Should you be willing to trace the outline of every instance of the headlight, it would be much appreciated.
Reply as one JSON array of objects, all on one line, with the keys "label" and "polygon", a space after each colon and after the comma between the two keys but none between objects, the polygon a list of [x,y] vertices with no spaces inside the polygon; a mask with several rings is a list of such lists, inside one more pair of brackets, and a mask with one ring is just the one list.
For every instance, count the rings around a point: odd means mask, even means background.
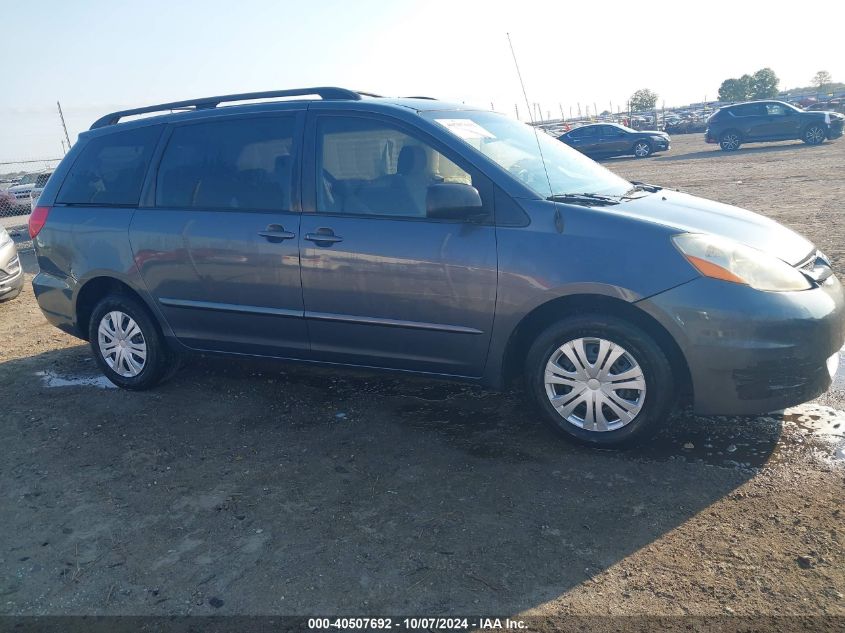
[{"label": "headlight", "polygon": [[686,233],[672,237],[675,245],[686,258],[702,275],[730,282],[748,285],[758,290],[771,291],[793,291],[810,289],[812,285],[805,275],[785,262],[773,256],[731,240],[710,235]]},{"label": "headlight", "polygon": [[0,246],[3,246],[12,241],[7,231],[4,227],[0,227]]}]

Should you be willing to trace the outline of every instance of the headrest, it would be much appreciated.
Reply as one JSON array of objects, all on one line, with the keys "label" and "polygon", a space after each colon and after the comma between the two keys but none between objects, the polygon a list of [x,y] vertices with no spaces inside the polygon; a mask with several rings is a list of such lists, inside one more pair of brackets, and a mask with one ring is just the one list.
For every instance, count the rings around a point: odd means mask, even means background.
[{"label": "headrest", "polygon": [[399,154],[397,166],[397,173],[404,175],[409,175],[413,173],[419,173],[423,171],[426,165],[427,157],[425,150],[421,146],[413,145],[406,145],[401,150]]}]

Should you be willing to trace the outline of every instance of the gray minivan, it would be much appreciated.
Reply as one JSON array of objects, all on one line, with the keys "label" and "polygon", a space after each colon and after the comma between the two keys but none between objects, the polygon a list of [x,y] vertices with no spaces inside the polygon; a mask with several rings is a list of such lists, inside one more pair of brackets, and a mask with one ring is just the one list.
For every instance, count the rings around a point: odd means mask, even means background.
[{"label": "gray minivan", "polygon": [[41,271],[32,282],[40,306],[50,323],[89,342],[102,372],[115,384],[128,389],[147,389],[164,377],[182,351],[199,351],[411,372],[501,387],[521,378],[551,426],[571,439],[598,446],[627,445],[657,429],[677,402],[688,401],[702,414],[749,414],[777,410],[815,397],[829,387],[845,334],[843,292],[827,258],[806,239],[771,220],[748,211],[654,186],[627,182],[566,145],[506,116],[424,98],[385,99],[335,87],[233,95],[165,104],[108,114],[82,135],[54,173],[29,221]]}]

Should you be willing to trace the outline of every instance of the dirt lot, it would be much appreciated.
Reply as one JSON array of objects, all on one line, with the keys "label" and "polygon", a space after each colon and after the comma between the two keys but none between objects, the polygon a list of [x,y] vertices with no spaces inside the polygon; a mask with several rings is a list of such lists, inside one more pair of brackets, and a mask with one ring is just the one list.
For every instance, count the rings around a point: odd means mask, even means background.
[{"label": "dirt lot", "polygon": [[[425,380],[206,358],[192,358],[175,378],[153,392],[131,393],[104,387],[84,344],[46,325],[28,288],[18,300],[0,305],[0,614],[518,614],[845,614],[845,448],[845,385],[841,380],[817,402],[759,418],[697,418],[680,413],[651,445],[624,454],[571,447],[550,434],[519,397]],[[741,205],[770,216],[808,235],[834,258],[839,275],[845,274],[845,139],[815,149],[791,142],[724,155],[695,136],[676,138],[672,152],[646,160],[616,159],[605,164],[622,175]]]}]

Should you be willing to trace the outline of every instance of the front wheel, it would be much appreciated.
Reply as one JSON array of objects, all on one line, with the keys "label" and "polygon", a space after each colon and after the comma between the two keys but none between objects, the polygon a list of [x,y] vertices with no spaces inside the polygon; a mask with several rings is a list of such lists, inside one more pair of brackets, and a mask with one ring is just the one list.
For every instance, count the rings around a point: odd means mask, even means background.
[{"label": "front wheel", "polygon": [[633,151],[635,158],[645,158],[651,155],[653,150],[651,144],[646,141],[638,141],[634,146]]},{"label": "front wheel", "polygon": [[89,341],[97,363],[104,375],[117,386],[132,390],[143,390],[151,388],[168,375],[176,360],[168,350],[158,329],[147,309],[136,298],[114,293],[102,299],[93,310],[89,324]]},{"label": "front wheel", "polygon": [[674,403],[674,386],[670,364],[665,354],[652,337],[638,327],[616,317],[600,315],[588,315],[565,319],[550,326],[534,341],[527,355],[525,371],[529,390],[551,428],[570,440],[597,447],[621,447],[641,441],[657,430],[666,419]]},{"label": "front wheel", "polygon": [[818,145],[824,142],[826,135],[825,129],[820,125],[813,124],[806,128],[802,136],[802,140],[809,145]]}]

